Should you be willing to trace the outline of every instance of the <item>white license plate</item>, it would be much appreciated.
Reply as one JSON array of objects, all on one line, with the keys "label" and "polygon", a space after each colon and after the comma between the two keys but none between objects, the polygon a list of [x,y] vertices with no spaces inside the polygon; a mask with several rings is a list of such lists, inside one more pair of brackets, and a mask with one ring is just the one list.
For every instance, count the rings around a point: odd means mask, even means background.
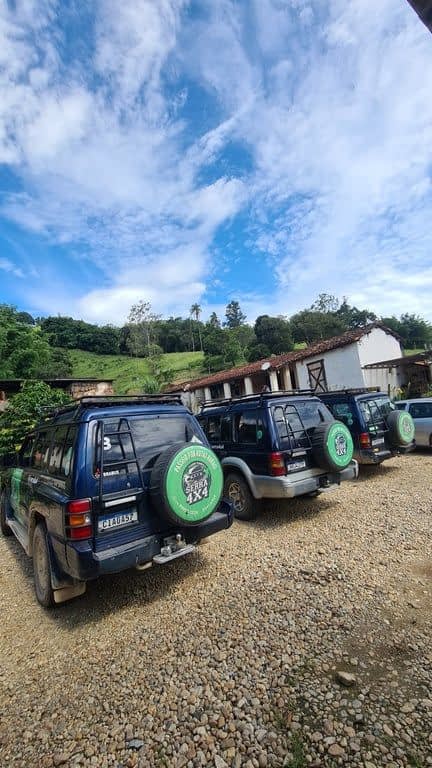
[{"label": "white license plate", "polygon": [[372,439],[372,446],[384,445],[384,438],[374,438],[376,439]]},{"label": "white license plate", "polygon": [[98,518],[98,531],[103,532],[127,525],[138,520],[138,514],[136,509],[132,511],[125,512],[121,512]]},{"label": "white license plate", "polygon": [[292,462],[291,461],[288,465],[287,463],[287,468],[288,472],[296,471],[302,469],[306,468],[306,461],[304,460],[300,460]]}]

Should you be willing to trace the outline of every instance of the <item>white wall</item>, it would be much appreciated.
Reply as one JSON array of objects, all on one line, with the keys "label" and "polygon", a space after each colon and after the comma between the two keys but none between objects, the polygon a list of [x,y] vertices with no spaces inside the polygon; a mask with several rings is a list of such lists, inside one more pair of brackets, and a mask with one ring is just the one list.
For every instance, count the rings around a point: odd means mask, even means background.
[{"label": "white wall", "polygon": [[378,387],[382,392],[389,393],[392,398],[396,396],[401,386],[406,383],[404,378],[406,378],[400,368],[394,367],[391,369],[365,369],[364,372],[365,386],[370,387]]},{"label": "white wall", "polygon": [[297,378],[300,389],[310,389],[310,383],[308,373],[307,364],[323,359],[327,383],[327,388],[332,389],[357,388],[365,386],[362,368],[360,362],[357,346],[357,342],[334,350],[325,352],[296,363]]},{"label": "white wall", "polygon": [[359,356],[361,366],[374,363],[397,358],[402,357],[402,350],[399,341],[391,335],[386,333],[380,328],[373,328],[371,332],[361,338],[358,343]]}]

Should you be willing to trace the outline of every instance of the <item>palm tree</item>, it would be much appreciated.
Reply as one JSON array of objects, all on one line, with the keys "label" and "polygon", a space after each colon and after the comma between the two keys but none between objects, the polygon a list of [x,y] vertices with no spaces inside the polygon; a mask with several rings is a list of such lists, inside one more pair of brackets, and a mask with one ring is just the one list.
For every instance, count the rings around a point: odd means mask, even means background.
[{"label": "palm tree", "polygon": [[[199,318],[202,310],[200,305],[197,303],[193,303],[190,309],[190,317],[194,316],[196,322],[199,322]],[[201,328],[198,324],[198,330],[200,342],[200,347],[202,353],[203,351],[203,346],[202,341]],[[195,351],[194,343],[193,330],[192,332],[192,339],[193,351]]]}]

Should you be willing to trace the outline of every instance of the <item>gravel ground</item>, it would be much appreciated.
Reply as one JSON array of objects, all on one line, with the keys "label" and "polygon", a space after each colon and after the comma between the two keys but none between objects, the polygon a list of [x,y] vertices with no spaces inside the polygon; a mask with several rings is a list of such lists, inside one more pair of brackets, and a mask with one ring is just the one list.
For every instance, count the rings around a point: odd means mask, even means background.
[{"label": "gravel ground", "polygon": [[318,498],[270,504],[255,523],[236,523],[230,531],[218,535],[188,559],[142,573],[128,572],[92,583],[85,597],[46,613],[34,602],[31,565],[14,540],[0,540],[1,657],[0,678],[0,766],[44,767],[59,766],[194,768],[198,766],[264,768],[268,766],[362,766],[366,768],[432,765],[432,619],[431,501],[432,452],[395,459],[383,466],[363,469],[359,480]]}]

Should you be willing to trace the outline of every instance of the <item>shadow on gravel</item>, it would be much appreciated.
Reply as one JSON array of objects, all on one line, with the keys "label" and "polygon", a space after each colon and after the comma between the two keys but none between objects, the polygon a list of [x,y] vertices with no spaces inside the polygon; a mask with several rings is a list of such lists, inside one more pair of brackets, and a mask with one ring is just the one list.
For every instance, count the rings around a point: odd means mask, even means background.
[{"label": "shadow on gravel", "polygon": [[285,500],[266,500],[263,505],[262,509],[255,520],[245,524],[256,528],[263,529],[290,525],[301,520],[311,520],[332,508],[334,503],[329,493],[314,498],[304,497]]},{"label": "shadow on gravel", "polygon": [[[78,598],[47,611],[42,608],[43,618],[62,625],[66,629],[74,629],[78,626],[96,623],[110,614],[126,608],[143,608],[155,601],[162,600],[185,579],[205,569],[205,558],[201,550],[164,566],[156,566],[146,571],[131,570],[105,576],[87,583],[87,592]],[[33,591],[33,575],[32,560],[26,554],[16,539],[12,537],[4,540],[22,571],[30,590]],[[36,595],[33,600],[37,608]]]},{"label": "shadow on gravel", "polygon": [[49,613],[49,617],[67,629],[76,629],[76,627],[96,623],[110,614],[125,609],[135,608],[139,610],[144,609],[152,603],[163,599],[183,581],[187,578],[200,572],[205,568],[205,558],[201,552],[196,552],[184,558],[163,566],[156,566],[146,571],[131,570],[105,576],[87,583],[87,592],[79,598],[63,605]]},{"label": "shadow on gravel", "polygon": [[359,475],[355,483],[369,482],[375,478],[383,479],[384,478],[389,479],[397,475],[400,470],[398,466],[392,464],[390,459],[390,463],[383,463],[376,465],[360,465],[359,470]]}]

